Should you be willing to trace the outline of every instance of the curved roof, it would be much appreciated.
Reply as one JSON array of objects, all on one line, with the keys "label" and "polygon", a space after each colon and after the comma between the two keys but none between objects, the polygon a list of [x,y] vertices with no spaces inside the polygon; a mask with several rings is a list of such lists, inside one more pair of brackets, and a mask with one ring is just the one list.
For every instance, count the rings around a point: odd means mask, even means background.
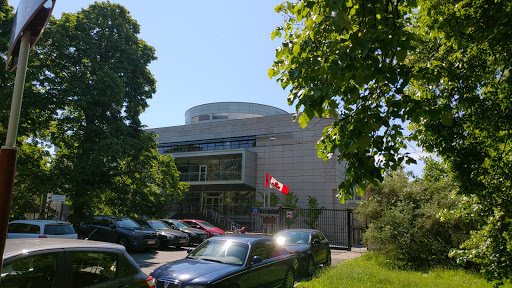
[{"label": "curved roof", "polygon": [[272,106],[261,104],[245,102],[217,102],[215,103],[211,103],[195,106],[187,110],[185,114],[185,123],[188,124],[218,121],[250,118],[276,115],[289,114],[286,111]]}]

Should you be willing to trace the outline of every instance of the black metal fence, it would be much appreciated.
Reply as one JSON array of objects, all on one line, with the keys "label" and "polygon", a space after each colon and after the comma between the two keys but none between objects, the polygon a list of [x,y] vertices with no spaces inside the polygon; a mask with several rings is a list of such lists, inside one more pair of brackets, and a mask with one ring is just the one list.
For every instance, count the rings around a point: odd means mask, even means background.
[{"label": "black metal fence", "polygon": [[328,238],[331,248],[338,249],[350,250],[354,247],[363,247],[363,242],[362,237],[365,227],[364,223],[360,223],[355,216],[354,211],[347,209],[314,209],[292,208],[285,208],[281,207],[276,209],[260,208],[262,213],[255,216],[255,227],[261,227],[256,231],[271,234],[283,229],[296,228],[302,228],[315,229],[321,231]]}]

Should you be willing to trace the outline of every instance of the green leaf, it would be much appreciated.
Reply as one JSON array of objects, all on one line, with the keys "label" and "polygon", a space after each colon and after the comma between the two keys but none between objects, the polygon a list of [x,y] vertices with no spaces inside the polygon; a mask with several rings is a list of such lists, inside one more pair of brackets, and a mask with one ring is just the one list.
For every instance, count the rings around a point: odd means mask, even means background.
[{"label": "green leaf", "polygon": [[407,51],[403,49],[399,50],[397,50],[395,54],[396,56],[396,60],[401,63],[404,62],[407,56]]},{"label": "green leaf", "polygon": [[272,79],[274,75],[274,68],[272,68],[268,69],[268,72],[267,72],[270,79]]},{"label": "green leaf", "polygon": [[454,121],[453,116],[454,115],[450,112],[446,112],[442,114],[441,113],[440,119],[443,125],[448,126],[452,126]]}]

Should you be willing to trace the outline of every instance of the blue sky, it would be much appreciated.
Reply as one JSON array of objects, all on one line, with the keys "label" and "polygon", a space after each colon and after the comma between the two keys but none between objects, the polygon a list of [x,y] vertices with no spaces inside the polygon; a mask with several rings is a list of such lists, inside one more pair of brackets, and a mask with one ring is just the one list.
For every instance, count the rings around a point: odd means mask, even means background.
[{"label": "blue sky", "polygon": [[[132,0],[110,1],[120,4],[127,8],[142,28],[139,37],[155,48],[158,59],[151,64],[149,68],[157,80],[157,92],[148,102],[150,106],[141,116],[141,122],[149,128],[183,125],[185,111],[193,106],[213,102],[229,101],[252,102],[274,106],[291,113],[296,110],[286,104],[287,94],[274,79],[269,79],[267,71],[272,65],[276,49],[280,44],[279,38],[272,42],[270,35],[273,29],[281,24],[284,18],[273,10],[282,0],[236,1],[210,1]],[[63,12],[73,13],[95,2],[91,0],[56,0],[53,16],[59,18]],[[421,174],[422,165],[414,165],[408,168],[416,174]],[[11,6],[17,7],[20,0],[7,0]],[[409,152],[416,153],[421,151],[412,145]]]}]

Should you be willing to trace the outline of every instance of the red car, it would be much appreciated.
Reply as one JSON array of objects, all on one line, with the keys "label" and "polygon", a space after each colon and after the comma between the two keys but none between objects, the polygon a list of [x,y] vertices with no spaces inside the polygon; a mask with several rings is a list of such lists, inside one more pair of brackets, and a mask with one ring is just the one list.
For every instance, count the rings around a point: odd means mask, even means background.
[{"label": "red car", "polygon": [[224,233],[226,232],[219,228],[208,222],[202,220],[188,219],[183,219],[180,221],[184,222],[193,228],[204,230],[204,231],[208,232],[210,238],[211,237],[212,237],[226,234]]}]

